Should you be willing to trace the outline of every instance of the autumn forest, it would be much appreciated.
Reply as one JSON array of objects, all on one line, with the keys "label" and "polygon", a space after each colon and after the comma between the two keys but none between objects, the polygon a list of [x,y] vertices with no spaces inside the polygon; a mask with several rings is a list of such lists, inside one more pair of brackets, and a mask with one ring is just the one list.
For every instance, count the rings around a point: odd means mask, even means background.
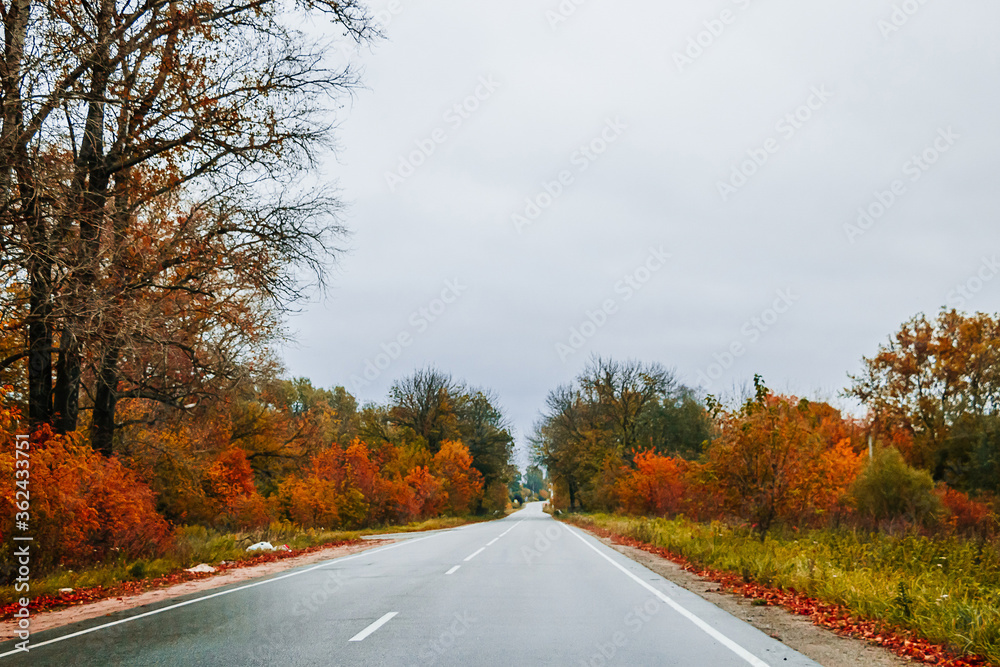
[{"label": "autumn forest", "polygon": [[[10,586],[15,576],[11,535],[31,524],[35,577],[116,564],[115,581],[172,572],[201,558],[178,556],[196,534],[242,547],[257,538],[294,535],[355,540],[358,532],[439,520],[474,521],[502,516],[527,500],[546,500],[557,515],[576,515],[648,545],[655,544],[758,582],[780,580],[775,550],[807,531],[870,545],[898,537],[963,551],[987,577],[1000,576],[1000,318],[951,310],[912,317],[852,369],[841,397],[850,412],[821,401],[775,393],[759,375],[738,396],[707,396],[671,371],[671,350],[663,350],[661,363],[594,356],[576,379],[551,391],[518,460],[512,423],[499,396],[477,378],[459,378],[433,366],[400,373],[382,402],[362,404],[343,387],[317,388],[309,378],[289,377],[275,351],[288,338],[287,315],[328,283],[348,230],[339,193],[312,179],[317,156],[334,142],[332,114],[361,83],[355,70],[330,64],[325,44],[289,27],[271,4],[225,0],[208,3],[33,0],[3,3],[5,50],[0,76],[0,585]],[[1000,655],[1000,620],[988,581],[968,596],[979,604],[958,626],[954,615],[921,625],[919,594],[905,587],[890,594],[885,611],[858,602],[851,610],[920,630],[958,653]],[[300,9],[326,17],[346,44],[367,44],[379,37],[377,26],[356,1],[308,0]],[[769,561],[716,562],[701,549],[724,532],[738,541],[729,550],[767,548]],[[839,604],[855,604],[844,591],[829,594]]]}]

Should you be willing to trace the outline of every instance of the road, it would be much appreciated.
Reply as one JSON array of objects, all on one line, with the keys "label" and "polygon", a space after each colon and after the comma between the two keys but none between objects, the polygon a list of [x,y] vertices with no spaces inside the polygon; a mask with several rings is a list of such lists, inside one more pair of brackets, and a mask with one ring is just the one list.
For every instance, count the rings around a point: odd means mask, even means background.
[{"label": "road", "polygon": [[[271,665],[555,665],[599,667],[606,665],[803,666],[817,664],[754,628],[607,547],[586,533],[551,519],[536,502],[502,520],[409,537],[383,547],[257,580],[32,635],[32,651],[0,657],[0,665]],[[0,655],[13,650],[12,641],[0,646]]]}]

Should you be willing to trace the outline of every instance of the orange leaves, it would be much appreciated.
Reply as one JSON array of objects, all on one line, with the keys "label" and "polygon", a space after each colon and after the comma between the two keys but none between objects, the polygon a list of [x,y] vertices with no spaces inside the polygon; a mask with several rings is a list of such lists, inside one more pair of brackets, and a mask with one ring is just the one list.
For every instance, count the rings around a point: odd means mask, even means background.
[{"label": "orange leaves", "polygon": [[616,491],[622,507],[626,512],[637,514],[653,514],[661,516],[673,515],[682,512],[687,486],[685,475],[689,467],[685,460],[659,455],[650,450],[637,455],[634,460],[636,468],[617,481]]},{"label": "orange leaves", "polygon": [[860,458],[854,451],[848,437],[831,442],[828,437],[844,430],[829,424],[834,417],[829,406],[769,394],[747,404],[739,411],[723,415],[720,422],[721,433],[708,450],[708,462],[731,511],[754,524],[762,534],[773,524],[782,521],[811,521],[824,514],[843,507],[846,491],[860,469]]},{"label": "orange leaves", "polygon": [[483,492],[483,479],[480,472],[472,467],[472,457],[467,447],[458,441],[445,440],[432,462],[432,469],[435,475],[441,478],[447,497],[447,508],[451,514],[462,514],[470,512],[473,508],[473,503],[479,499]]},{"label": "orange leaves", "polygon": [[748,522],[763,534],[776,522],[814,523],[832,514],[838,517],[849,510],[848,493],[862,466],[863,458],[854,449],[850,435],[856,427],[829,405],[770,395],[760,384],[758,398],[733,412],[722,412],[718,417],[718,434],[699,463],[646,451],[635,456],[630,467],[614,457],[608,459],[597,482],[598,492],[610,497],[610,504],[631,514],[670,516],[683,514],[707,520],[729,516]]},{"label": "orange leaves", "polygon": [[298,525],[305,527],[333,528],[341,526],[337,487],[314,476],[308,476],[301,479],[291,477],[285,480],[279,488],[279,503],[286,518]]},{"label": "orange leaves", "polygon": [[[119,555],[132,558],[158,553],[164,547],[168,532],[168,525],[156,511],[152,491],[116,458],[106,459],[86,445],[78,444],[72,436],[54,436],[47,427],[34,434],[30,455],[30,524],[34,532],[40,569],[60,565],[72,566]],[[8,535],[12,532],[14,516],[14,450],[8,444],[0,455],[0,518],[3,534]]]},{"label": "orange leaves", "polygon": [[17,408],[6,403],[7,395],[12,391],[12,387],[8,386],[0,386],[0,445],[6,445],[7,440],[15,435],[12,431],[14,425],[20,421],[21,417],[20,411]]},{"label": "orange leaves", "polygon": [[429,466],[416,465],[404,476],[392,472],[396,462],[390,455],[390,450],[384,449],[375,457],[364,442],[356,439],[346,450],[335,446],[313,456],[310,469],[304,476],[287,478],[279,488],[279,502],[287,519],[304,526],[335,528],[359,528],[367,525],[409,521],[436,516],[444,510],[459,514],[469,512],[482,493],[483,485],[481,474],[471,466],[472,458],[465,446],[458,442],[446,441]]},{"label": "orange leaves", "polygon": [[378,485],[379,470],[377,466],[370,460],[368,446],[356,438],[344,452],[343,463],[348,483],[354,488],[358,489],[366,498],[374,498]]},{"label": "orange leaves", "polygon": [[[873,427],[880,441],[896,447],[910,464],[930,471],[935,480],[976,491],[1000,492],[997,442],[993,437],[1000,408],[1000,318],[982,313],[968,315],[952,310],[941,310],[935,320],[919,315],[904,323],[889,343],[882,346],[874,357],[864,359],[864,372],[852,378],[851,394],[865,403],[873,418]],[[897,437],[903,438],[903,442],[887,442]]]},{"label": "orange leaves", "polygon": [[442,482],[431,474],[428,466],[422,466],[411,469],[404,481],[412,491],[411,510],[414,517],[418,519],[426,519],[440,514],[449,498]]},{"label": "orange leaves", "polygon": [[822,452],[817,470],[820,472],[821,478],[813,491],[813,505],[821,511],[828,512],[837,509],[846,510],[848,504],[847,495],[851,486],[863,467],[864,457],[855,451],[850,439],[844,438]]},{"label": "orange leaves", "polygon": [[315,455],[306,474],[287,478],[281,483],[278,493],[279,503],[284,517],[302,526],[330,528],[359,528],[370,525],[404,522],[435,516],[446,510],[459,514],[469,512],[482,493],[483,485],[481,474],[471,466],[472,458],[465,446],[458,442],[446,441],[429,466],[416,465],[405,476],[392,472],[396,465],[391,448],[381,448],[377,454],[372,453],[365,442],[356,439],[345,449],[334,446]]},{"label": "orange leaves", "polygon": [[210,489],[210,493],[227,504],[236,498],[253,494],[256,490],[253,480],[253,474],[245,452],[237,446],[223,453],[209,469],[206,476]]},{"label": "orange leaves", "polygon": [[253,472],[245,452],[240,448],[234,447],[221,454],[206,473],[207,495],[216,502],[217,523],[228,524],[244,529],[266,526],[271,522],[271,512],[264,498],[258,493],[253,478]]}]

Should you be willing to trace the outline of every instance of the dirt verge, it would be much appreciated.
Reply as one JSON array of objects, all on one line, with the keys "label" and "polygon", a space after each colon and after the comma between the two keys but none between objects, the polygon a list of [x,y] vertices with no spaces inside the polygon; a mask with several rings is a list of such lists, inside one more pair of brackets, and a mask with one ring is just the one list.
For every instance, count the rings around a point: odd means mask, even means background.
[{"label": "dirt verge", "polygon": [[[287,570],[349,555],[391,543],[393,540],[366,540],[361,542],[315,550],[301,555],[246,567],[232,568],[216,574],[135,595],[106,599],[97,602],[33,614],[31,620],[31,632],[34,633],[186,595],[266,576]],[[15,638],[16,622],[8,620],[0,623],[0,642]]]},{"label": "dirt verge", "polygon": [[862,640],[840,636],[831,631],[813,624],[809,618],[797,615],[777,606],[753,606],[751,600],[721,591],[717,583],[702,578],[671,561],[637,548],[616,543],[611,539],[594,535],[603,543],[683,588],[696,594],[739,619],[744,621],[826,667],[854,667],[861,665],[876,667],[898,667],[915,664],[885,649],[871,645]]}]

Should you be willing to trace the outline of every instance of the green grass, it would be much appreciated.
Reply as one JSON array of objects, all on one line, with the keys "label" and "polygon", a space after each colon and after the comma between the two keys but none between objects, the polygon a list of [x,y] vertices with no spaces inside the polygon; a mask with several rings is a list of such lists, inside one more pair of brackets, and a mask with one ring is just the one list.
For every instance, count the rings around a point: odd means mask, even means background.
[{"label": "green grass", "polygon": [[[457,527],[471,522],[489,520],[484,517],[441,517],[399,526],[387,526],[354,531],[338,531],[302,529],[288,523],[273,523],[266,529],[245,532],[227,533],[196,526],[181,527],[176,530],[173,545],[169,552],[159,558],[108,562],[78,570],[60,569],[31,581],[30,598],[46,595],[57,595],[60,588],[84,589],[100,586],[111,587],[124,582],[145,580],[172,574],[201,563],[217,564],[223,561],[235,562],[253,558],[260,553],[247,553],[246,547],[261,541],[271,542],[276,547],[285,543],[294,550],[357,539],[364,535],[425,531]],[[0,606],[9,604],[25,594],[14,591],[14,586],[1,586],[0,591]]]},{"label": "green grass", "polygon": [[572,521],[601,528],[681,554],[697,565],[742,575],[748,581],[796,590],[826,602],[840,604],[857,615],[914,630],[931,641],[949,646],[961,653],[981,655],[1000,665],[1000,544],[941,537],[933,539],[917,535],[868,534],[848,529],[829,529],[770,535],[762,542],[751,532],[721,523],[703,524],[682,519],[639,518],[597,514],[572,516]]}]

